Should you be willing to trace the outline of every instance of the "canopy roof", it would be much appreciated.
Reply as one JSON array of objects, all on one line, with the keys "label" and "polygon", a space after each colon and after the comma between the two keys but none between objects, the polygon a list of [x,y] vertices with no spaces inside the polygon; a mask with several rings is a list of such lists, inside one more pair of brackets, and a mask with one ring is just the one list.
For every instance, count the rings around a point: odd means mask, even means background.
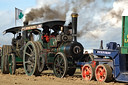
[{"label": "canopy roof", "polygon": [[[21,31],[27,30],[31,30],[41,28],[45,29],[47,26],[47,28],[55,30],[55,31],[59,31],[60,30],[60,26],[64,26],[65,22],[66,21],[49,21],[47,22],[36,24],[29,25],[25,26],[13,27],[8,29],[4,31],[4,34],[8,33],[12,33],[15,34]],[[71,22],[68,26],[71,30]]]},{"label": "canopy roof", "polygon": [[15,34],[21,31],[22,27],[23,26],[18,26],[20,27],[13,27],[8,29],[3,32],[4,34],[8,33],[12,33]]}]

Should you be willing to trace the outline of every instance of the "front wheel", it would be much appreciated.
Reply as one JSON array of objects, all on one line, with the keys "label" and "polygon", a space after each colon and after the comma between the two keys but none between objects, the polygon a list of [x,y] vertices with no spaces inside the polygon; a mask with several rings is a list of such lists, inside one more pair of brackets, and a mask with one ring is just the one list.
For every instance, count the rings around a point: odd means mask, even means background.
[{"label": "front wheel", "polygon": [[12,54],[10,54],[8,60],[9,58],[9,70],[10,74],[13,74],[11,75],[15,74],[16,68],[16,63],[15,56],[12,52]]},{"label": "front wheel", "polygon": [[65,55],[63,53],[59,52],[60,53],[57,53],[55,58],[54,61],[53,67],[53,71],[56,77],[63,78],[67,73],[68,66],[67,59]]}]

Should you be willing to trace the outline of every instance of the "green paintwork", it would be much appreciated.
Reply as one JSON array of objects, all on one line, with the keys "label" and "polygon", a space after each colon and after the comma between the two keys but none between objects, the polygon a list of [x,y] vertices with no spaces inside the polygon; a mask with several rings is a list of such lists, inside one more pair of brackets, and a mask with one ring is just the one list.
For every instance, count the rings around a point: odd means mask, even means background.
[{"label": "green paintwork", "polygon": [[122,21],[122,46],[127,47],[128,47],[128,41],[127,43],[128,39],[128,16],[123,16]]},{"label": "green paintwork", "polygon": [[51,47],[57,47],[57,42],[55,37],[50,39],[50,44],[49,42],[50,46]]},{"label": "green paintwork", "polygon": [[38,40],[43,46],[43,42],[41,38],[42,38],[42,34],[40,32],[39,36],[39,40]]},{"label": "green paintwork", "polygon": [[41,38],[42,34],[40,34],[39,37],[38,43],[39,42],[42,44],[43,48],[43,52],[42,56],[46,57],[45,58],[45,64],[50,68],[51,65],[52,67],[55,57],[55,56],[58,52],[65,53],[64,51],[65,47],[68,43],[66,41],[65,43],[63,42],[64,43],[60,42],[61,44],[60,45],[59,47],[58,44],[59,43],[58,41],[57,43],[56,37],[50,37],[50,41],[48,43],[44,42],[43,41]]},{"label": "green paintwork", "polygon": [[15,74],[16,68],[16,64],[15,60],[16,62],[14,54],[10,54],[10,56],[8,56],[9,66],[9,70],[10,74]]},{"label": "green paintwork", "polygon": [[[55,37],[51,37],[50,40],[48,43],[43,43],[44,49],[49,49],[50,50],[50,52],[46,53],[46,56],[47,58],[46,58],[46,61],[47,63],[53,63],[56,53],[61,52],[61,53],[64,53],[64,48],[65,48],[65,46],[67,43],[63,43],[63,44],[61,44],[59,47],[57,47],[57,41]],[[44,50],[46,52],[46,51]],[[40,39],[40,38],[39,38]],[[40,41],[40,40],[39,41]]]},{"label": "green paintwork", "polygon": [[121,47],[121,53],[124,54],[128,54],[128,47]]},{"label": "green paintwork", "polygon": [[46,62],[51,63],[53,63],[54,58],[55,54],[59,52],[64,53],[64,50],[66,43],[63,43],[60,47],[59,46],[57,51],[57,48],[51,48],[52,52],[53,53],[48,53],[47,57],[48,61]]},{"label": "green paintwork", "polygon": [[57,51],[64,53],[64,50],[65,44],[62,44],[59,48],[59,50]]},{"label": "green paintwork", "polygon": [[47,54],[48,58],[47,56],[47,62],[49,63],[53,63],[55,54],[51,53],[49,53]]},{"label": "green paintwork", "polygon": [[123,16],[122,19],[122,42],[121,53],[124,54],[128,54],[128,23],[127,25],[128,21],[128,16]]},{"label": "green paintwork", "polygon": [[12,58],[11,57],[13,56],[9,56],[8,60],[9,62],[9,70],[11,75],[12,73],[12,67],[11,69],[12,65]]},{"label": "green paintwork", "polygon": [[23,62],[23,59],[18,57],[16,57],[16,62]]}]

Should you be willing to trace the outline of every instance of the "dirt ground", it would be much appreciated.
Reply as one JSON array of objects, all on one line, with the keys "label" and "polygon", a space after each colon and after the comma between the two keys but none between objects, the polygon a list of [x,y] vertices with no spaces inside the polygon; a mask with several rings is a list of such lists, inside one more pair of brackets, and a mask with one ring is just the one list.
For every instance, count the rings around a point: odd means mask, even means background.
[{"label": "dirt ground", "polygon": [[16,74],[14,75],[6,74],[2,74],[0,71],[0,85],[126,85],[126,83],[112,82],[108,83],[93,81],[95,80],[90,81],[86,81],[82,79],[81,74],[79,69],[78,68],[74,76],[70,77],[72,76],[67,76],[64,78],[58,78],[54,76],[52,71],[46,71],[42,72],[41,76],[36,77],[34,76],[29,76],[25,75],[24,69],[19,68],[19,69],[16,70]]}]

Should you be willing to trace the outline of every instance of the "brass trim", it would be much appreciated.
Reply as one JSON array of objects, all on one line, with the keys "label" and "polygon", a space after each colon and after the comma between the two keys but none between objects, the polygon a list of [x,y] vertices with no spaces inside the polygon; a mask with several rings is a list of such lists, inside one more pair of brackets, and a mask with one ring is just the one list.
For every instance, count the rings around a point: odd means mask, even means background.
[{"label": "brass trim", "polygon": [[78,14],[76,13],[71,14],[72,17],[78,17]]}]

